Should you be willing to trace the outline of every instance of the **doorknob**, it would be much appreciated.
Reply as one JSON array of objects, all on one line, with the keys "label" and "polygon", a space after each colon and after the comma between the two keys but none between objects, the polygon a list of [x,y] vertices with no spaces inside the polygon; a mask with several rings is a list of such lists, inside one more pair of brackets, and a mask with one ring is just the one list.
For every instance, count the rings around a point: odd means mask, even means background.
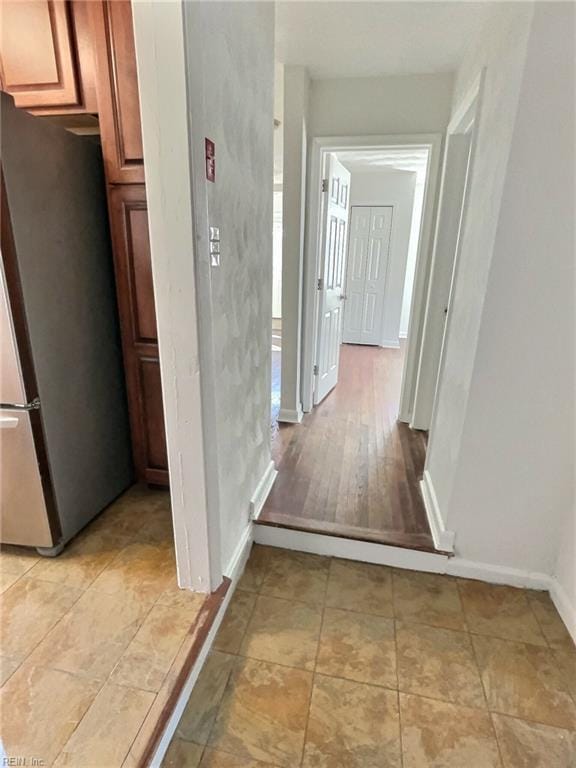
[{"label": "doorknob", "polygon": [[348,297],[345,295],[344,294],[340,294],[339,299],[342,300],[347,300]]}]

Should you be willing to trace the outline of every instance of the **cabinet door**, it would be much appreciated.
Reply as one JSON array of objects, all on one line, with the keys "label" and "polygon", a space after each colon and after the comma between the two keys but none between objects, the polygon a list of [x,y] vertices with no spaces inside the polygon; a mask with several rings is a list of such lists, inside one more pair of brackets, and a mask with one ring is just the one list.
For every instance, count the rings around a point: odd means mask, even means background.
[{"label": "cabinet door", "polygon": [[94,0],[90,5],[93,25],[97,67],[97,87],[102,147],[108,183],[133,183],[144,182],[144,173],[138,86],[131,5],[130,0]]},{"label": "cabinet door", "polygon": [[160,485],[168,485],[168,470],[153,287],[145,189],[144,184],[109,187],[110,219],[111,223],[119,309],[136,473],[140,481]]},{"label": "cabinet door", "polygon": [[0,47],[2,88],[13,96],[17,107],[28,109],[40,114],[97,111],[93,81],[93,64],[91,43],[85,3],[78,0],[72,3],[64,0],[3,0],[0,4],[0,16],[1,42]]}]

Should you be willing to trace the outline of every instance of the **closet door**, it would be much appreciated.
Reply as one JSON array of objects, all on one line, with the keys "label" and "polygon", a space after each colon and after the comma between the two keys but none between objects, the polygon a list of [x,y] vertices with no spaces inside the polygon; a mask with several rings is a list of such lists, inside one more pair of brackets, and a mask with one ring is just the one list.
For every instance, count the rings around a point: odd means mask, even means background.
[{"label": "closet door", "polygon": [[382,343],[382,330],[385,306],[385,291],[389,257],[393,207],[389,206],[376,207],[352,206],[346,294],[347,302],[345,311],[343,341],[347,343],[378,345]]},{"label": "closet door", "polygon": [[139,481],[157,485],[168,485],[168,468],[153,287],[145,189],[144,185],[119,185],[110,188],[109,195],[117,290],[132,437],[133,450],[136,473]]}]

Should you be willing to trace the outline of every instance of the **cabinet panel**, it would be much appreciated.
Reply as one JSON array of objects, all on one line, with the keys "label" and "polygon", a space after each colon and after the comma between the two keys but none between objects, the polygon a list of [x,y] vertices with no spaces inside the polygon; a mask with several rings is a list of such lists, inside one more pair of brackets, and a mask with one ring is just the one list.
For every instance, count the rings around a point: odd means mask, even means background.
[{"label": "cabinet panel", "polygon": [[79,104],[80,95],[75,69],[74,44],[69,4],[61,0],[4,0],[0,6],[1,20],[2,88],[14,96],[16,106],[27,108],[31,107]]},{"label": "cabinet panel", "polygon": [[163,485],[168,485],[168,470],[155,314],[145,189],[144,185],[120,185],[109,188],[109,203],[116,276],[117,292],[125,366],[135,468],[139,481]]},{"label": "cabinet panel", "polygon": [[98,98],[102,144],[108,183],[136,183],[144,181],[143,156],[138,89],[132,15],[130,0],[96,0],[90,4],[96,49]]},{"label": "cabinet panel", "polygon": [[13,96],[17,107],[24,108],[36,114],[96,113],[98,109],[96,99],[92,34],[87,2],[82,0],[3,0],[0,4],[0,57],[2,88]]}]

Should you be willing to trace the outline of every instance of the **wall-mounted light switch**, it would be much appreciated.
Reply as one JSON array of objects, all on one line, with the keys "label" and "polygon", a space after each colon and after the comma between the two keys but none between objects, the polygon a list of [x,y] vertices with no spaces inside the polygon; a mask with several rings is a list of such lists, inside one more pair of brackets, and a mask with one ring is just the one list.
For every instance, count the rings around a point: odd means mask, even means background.
[{"label": "wall-mounted light switch", "polygon": [[209,242],[210,264],[215,267],[220,266],[220,233],[218,227],[209,226]]}]

